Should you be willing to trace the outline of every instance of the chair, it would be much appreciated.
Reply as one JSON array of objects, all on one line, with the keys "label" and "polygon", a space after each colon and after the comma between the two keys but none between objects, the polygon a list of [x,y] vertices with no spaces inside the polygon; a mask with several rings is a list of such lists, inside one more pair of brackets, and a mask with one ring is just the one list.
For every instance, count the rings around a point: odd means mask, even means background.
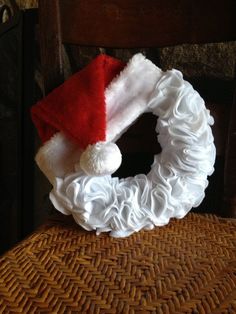
[{"label": "chair", "polygon": [[[105,234],[100,236],[84,231],[69,218],[59,215],[42,226],[29,237],[4,255],[0,261],[0,312],[7,313],[14,311],[48,313],[198,313],[236,313],[236,256],[235,252],[236,220],[221,218],[213,214],[202,214],[192,213],[182,220],[172,220],[169,225],[150,231],[142,231],[124,239],[114,239]],[[234,1],[196,1],[128,0],[90,1],[62,0],[39,0],[39,12],[41,57],[45,94],[64,81],[63,58],[63,44],[73,45],[73,52],[78,51],[75,45],[105,47],[107,52],[113,52],[112,48],[161,47],[186,43],[196,43],[235,40],[236,34],[234,26],[236,6]],[[219,174],[221,178],[221,203],[214,213],[223,213],[231,217],[236,214],[236,152],[235,148],[236,140],[236,105],[233,101],[228,110],[230,112],[223,129],[215,131],[216,143],[226,143],[218,149],[222,154],[224,165]],[[148,132],[146,126],[153,122],[149,116],[139,123],[130,132]],[[220,119],[221,107],[214,105],[213,110],[216,120]],[[126,143],[130,140],[128,136],[121,139],[120,145],[126,154]],[[148,152],[153,154],[153,148]],[[207,207],[204,212],[210,212]]]},{"label": "chair", "polygon": [[[213,2],[206,3],[202,1],[196,6],[192,1],[184,1],[175,6],[162,1],[149,1],[148,5],[141,1],[113,1],[95,1],[86,3],[69,0],[70,1],[60,1],[40,2],[39,15],[41,30],[40,34],[42,67],[43,72],[45,93],[47,93],[64,81],[63,52],[63,44],[69,44],[78,67],[77,45],[87,46],[108,47],[108,53],[115,52],[110,47],[114,48],[161,47],[186,43],[199,43],[231,40],[235,39],[234,17],[235,7],[234,1],[227,1],[224,5],[220,2],[214,5],[214,14],[210,14]],[[214,101],[214,105],[211,109],[216,121],[215,130],[214,128],[218,155],[220,160],[219,171],[219,177],[224,177],[224,180],[219,179],[218,187],[214,182],[209,184],[214,186],[215,193],[210,191],[214,195],[209,203],[203,203],[204,207],[215,207],[214,211],[225,216],[236,216],[235,183],[236,171],[234,145],[233,146],[235,127],[235,108],[229,105],[227,111],[222,112],[222,106],[226,106],[224,98],[219,104]],[[146,116],[118,142],[126,159],[118,175],[127,175],[128,169],[132,168],[132,164],[126,164],[126,160],[132,159],[126,149],[130,146],[132,151],[137,151],[140,144],[140,134],[143,134],[144,147],[146,143],[145,138],[150,138],[149,146],[139,149],[140,152],[146,152],[150,153],[139,156],[140,162],[145,164],[145,159],[150,160],[153,154],[159,152],[153,130],[155,123],[152,115]],[[212,90],[211,94],[216,94],[216,89],[221,91],[219,97],[230,92],[220,86],[225,86],[225,82],[221,82],[214,86],[211,81],[207,82],[194,84],[195,89]],[[222,114],[229,115],[223,124],[220,118]],[[140,171],[148,169],[148,165],[142,167],[135,165]],[[219,17],[223,26],[219,31],[218,27]],[[135,138],[139,138],[139,144],[135,143]],[[223,195],[220,200],[215,195]],[[206,97],[213,97],[207,92]],[[153,128],[147,127],[151,124]],[[204,15],[199,13],[204,11]],[[74,67],[74,71],[78,69]]]}]

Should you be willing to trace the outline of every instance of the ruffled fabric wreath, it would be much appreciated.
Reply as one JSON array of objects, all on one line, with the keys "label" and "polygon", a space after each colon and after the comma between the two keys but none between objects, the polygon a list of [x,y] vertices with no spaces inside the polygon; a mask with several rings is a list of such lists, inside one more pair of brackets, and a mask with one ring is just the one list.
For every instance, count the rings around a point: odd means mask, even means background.
[{"label": "ruffled fabric wreath", "polygon": [[[172,217],[183,218],[192,207],[197,207],[202,201],[204,197],[204,192],[208,184],[207,176],[212,175],[215,158],[215,149],[211,126],[214,122],[201,97],[188,82],[183,79],[181,72],[174,70],[164,72],[141,54],[135,54],[125,66],[119,61],[104,55],[100,56],[83,70],[86,75],[78,75],[76,84],[70,82],[74,77],[62,85],[58,89],[34,106],[32,110],[32,116],[40,134],[44,134],[46,141],[37,154],[36,160],[40,168],[45,174],[53,185],[50,198],[55,208],[64,214],[73,216],[76,222],[88,231],[96,230],[97,234],[108,231],[113,237],[125,237],[142,229],[149,229],[167,224]],[[162,147],[162,151],[159,155],[155,155],[153,164],[149,173],[121,179],[111,176],[122,161],[120,152],[115,142],[143,112],[150,112],[157,116],[157,124],[156,129],[158,141]],[[94,133],[98,127],[98,133],[104,129],[104,134],[99,138],[93,139],[87,139],[87,134],[91,135],[90,130],[81,129],[84,124],[72,117],[73,122],[76,121],[76,129],[68,132],[67,123],[61,120],[61,107],[66,114],[66,119],[79,112],[66,104],[71,85],[75,93],[77,84],[80,90],[76,95],[77,101],[75,107],[80,106],[79,116],[91,106],[91,111],[85,119]],[[103,85],[99,95],[99,100],[105,115],[102,127],[96,125],[96,110],[93,118],[97,97],[89,91],[93,88],[94,81],[93,77],[98,74],[97,70],[102,63]],[[52,122],[48,120],[47,111],[53,102],[53,113],[59,112]],[[63,102],[63,106],[54,100],[58,95],[58,90]],[[89,105],[83,109],[83,100],[87,101],[90,96]],[[104,102],[100,101],[104,93]]]}]

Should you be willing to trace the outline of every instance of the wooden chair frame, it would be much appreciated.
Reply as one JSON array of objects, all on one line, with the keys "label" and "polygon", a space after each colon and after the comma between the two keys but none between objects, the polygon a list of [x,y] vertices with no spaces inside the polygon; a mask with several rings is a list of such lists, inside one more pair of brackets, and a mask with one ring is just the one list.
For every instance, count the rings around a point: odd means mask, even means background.
[{"label": "wooden chair frame", "polygon": [[[236,40],[235,22],[236,18],[236,2],[232,0],[218,1],[191,1],[187,0],[175,1],[153,0],[146,1],[142,0],[97,0],[89,1],[83,0],[79,1],[73,0],[39,0],[39,12],[41,57],[45,91],[47,93],[64,81],[62,49],[63,44],[69,44],[85,46],[91,46],[121,48],[148,47],[162,47],[186,43],[200,43]],[[225,162],[224,171],[223,212],[228,216],[236,216],[236,111],[235,99],[231,109],[230,120],[228,124],[228,134],[226,140],[226,147],[224,155]]]}]

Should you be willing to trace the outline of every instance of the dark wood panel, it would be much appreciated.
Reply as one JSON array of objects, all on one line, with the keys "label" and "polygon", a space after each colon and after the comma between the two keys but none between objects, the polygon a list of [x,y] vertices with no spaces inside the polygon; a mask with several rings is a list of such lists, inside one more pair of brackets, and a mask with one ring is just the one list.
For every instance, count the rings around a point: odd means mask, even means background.
[{"label": "dark wood panel", "polygon": [[225,177],[224,184],[224,209],[228,214],[230,216],[236,217],[236,89],[235,92],[234,99],[230,115],[229,129],[228,134],[227,143],[225,168],[224,179]]},{"label": "dark wood panel", "polygon": [[20,169],[19,167],[18,140],[19,131],[18,122],[19,103],[21,102],[20,91],[20,84],[19,79],[21,76],[21,68],[19,54],[22,48],[20,39],[21,35],[21,15],[17,14],[4,24],[0,24],[0,112],[0,254],[17,242],[21,229],[20,222],[20,212],[21,208],[20,204],[19,181]]},{"label": "dark wood panel", "polygon": [[[63,1],[59,0],[60,6],[62,41],[68,43],[106,47],[146,47],[157,46],[159,47],[184,43],[209,42],[231,40],[236,38],[236,30],[235,26],[236,14],[236,1],[232,0],[218,1],[210,0],[206,1],[180,0],[171,1],[163,0],[134,0],[130,1],[122,0],[95,0],[91,1],[83,0],[71,0]],[[52,22],[54,26],[54,20]]]},{"label": "dark wood panel", "polygon": [[32,209],[34,204],[34,128],[31,120],[30,109],[32,105],[36,102],[36,95],[35,90],[36,88],[34,79],[35,63],[35,50],[36,46],[35,39],[35,29],[38,18],[37,11],[34,9],[29,9],[21,12],[22,17],[21,26],[21,51],[19,52],[20,56],[21,76],[19,79],[21,103],[19,104],[18,112],[19,126],[18,143],[19,165],[19,181],[20,207],[20,224],[21,228],[19,236],[22,239],[34,230],[34,213]]},{"label": "dark wood panel", "polygon": [[[58,0],[39,0],[39,17],[40,31],[39,33],[40,41],[41,63],[44,82],[45,93],[47,93],[57,86],[62,83],[64,78],[63,73],[62,51],[61,48],[61,40],[60,33]],[[50,63],[50,67],[48,66]]]},{"label": "dark wood panel", "polygon": [[0,254],[6,250],[28,234],[34,229],[33,212],[33,202],[34,192],[33,188],[34,166],[34,136],[33,127],[30,116],[30,107],[34,101],[33,97],[34,93],[34,64],[33,60],[34,52],[34,32],[37,15],[35,10],[29,10],[25,11],[17,11],[15,16],[5,23],[4,28],[0,28],[0,127],[0,238]]}]

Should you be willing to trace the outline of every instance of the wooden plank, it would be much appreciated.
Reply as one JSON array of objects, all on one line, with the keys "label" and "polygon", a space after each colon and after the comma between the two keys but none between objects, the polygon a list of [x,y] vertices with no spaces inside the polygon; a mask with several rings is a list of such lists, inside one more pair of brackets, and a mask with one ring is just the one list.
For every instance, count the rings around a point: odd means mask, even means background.
[{"label": "wooden plank", "polygon": [[22,12],[22,28],[21,30],[22,34],[21,43],[22,47],[21,54],[21,80],[20,84],[21,100],[20,108],[18,109],[19,113],[19,134],[20,136],[18,145],[19,163],[19,177],[20,181],[19,183],[21,207],[20,213],[20,223],[21,227],[20,238],[23,238],[33,231],[34,227],[34,164],[34,130],[30,113],[30,107],[35,103],[35,86],[34,75],[35,67],[34,63],[35,51],[35,30],[38,16],[37,16],[37,9],[29,9]]},{"label": "wooden plank", "polygon": [[232,0],[218,1],[210,0],[206,1],[180,0],[171,1],[163,0],[132,0],[128,1],[124,0],[95,0],[91,1],[83,0],[79,1],[75,0],[59,0],[61,13],[62,37],[62,42],[84,45],[90,45],[104,47],[120,47],[125,48],[140,47],[165,46],[174,45],[182,43],[213,42],[219,41],[232,40],[236,38],[236,30],[235,26],[236,14],[236,1]]},{"label": "wooden plank", "polygon": [[1,254],[19,241],[21,229],[21,181],[21,159],[19,149],[19,143],[21,136],[20,124],[19,124],[21,108],[21,76],[22,72],[21,65],[21,57],[22,43],[21,39],[22,29],[22,12],[16,12],[16,15],[11,18],[8,22],[0,25],[0,66],[1,70],[0,77],[1,110],[0,119],[0,254]]},{"label": "wooden plank", "polygon": [[61,43],[60,32],[59,13],[59,9],[58,0],[39,0],[39,17],[40,33],[39,31],[40,39],[40,46],[42,70],[44,81],[45,94],[47,93],[57,86],[63,82],[63,67],[62,58]]},{"label": "wooden plank", "polygon": [[224,184],[224,212],[229,216],[236,218],[236,87],[235,89],[234,100],[232,106],[229,125],[228,138],[226,145],[225,163]]}]

